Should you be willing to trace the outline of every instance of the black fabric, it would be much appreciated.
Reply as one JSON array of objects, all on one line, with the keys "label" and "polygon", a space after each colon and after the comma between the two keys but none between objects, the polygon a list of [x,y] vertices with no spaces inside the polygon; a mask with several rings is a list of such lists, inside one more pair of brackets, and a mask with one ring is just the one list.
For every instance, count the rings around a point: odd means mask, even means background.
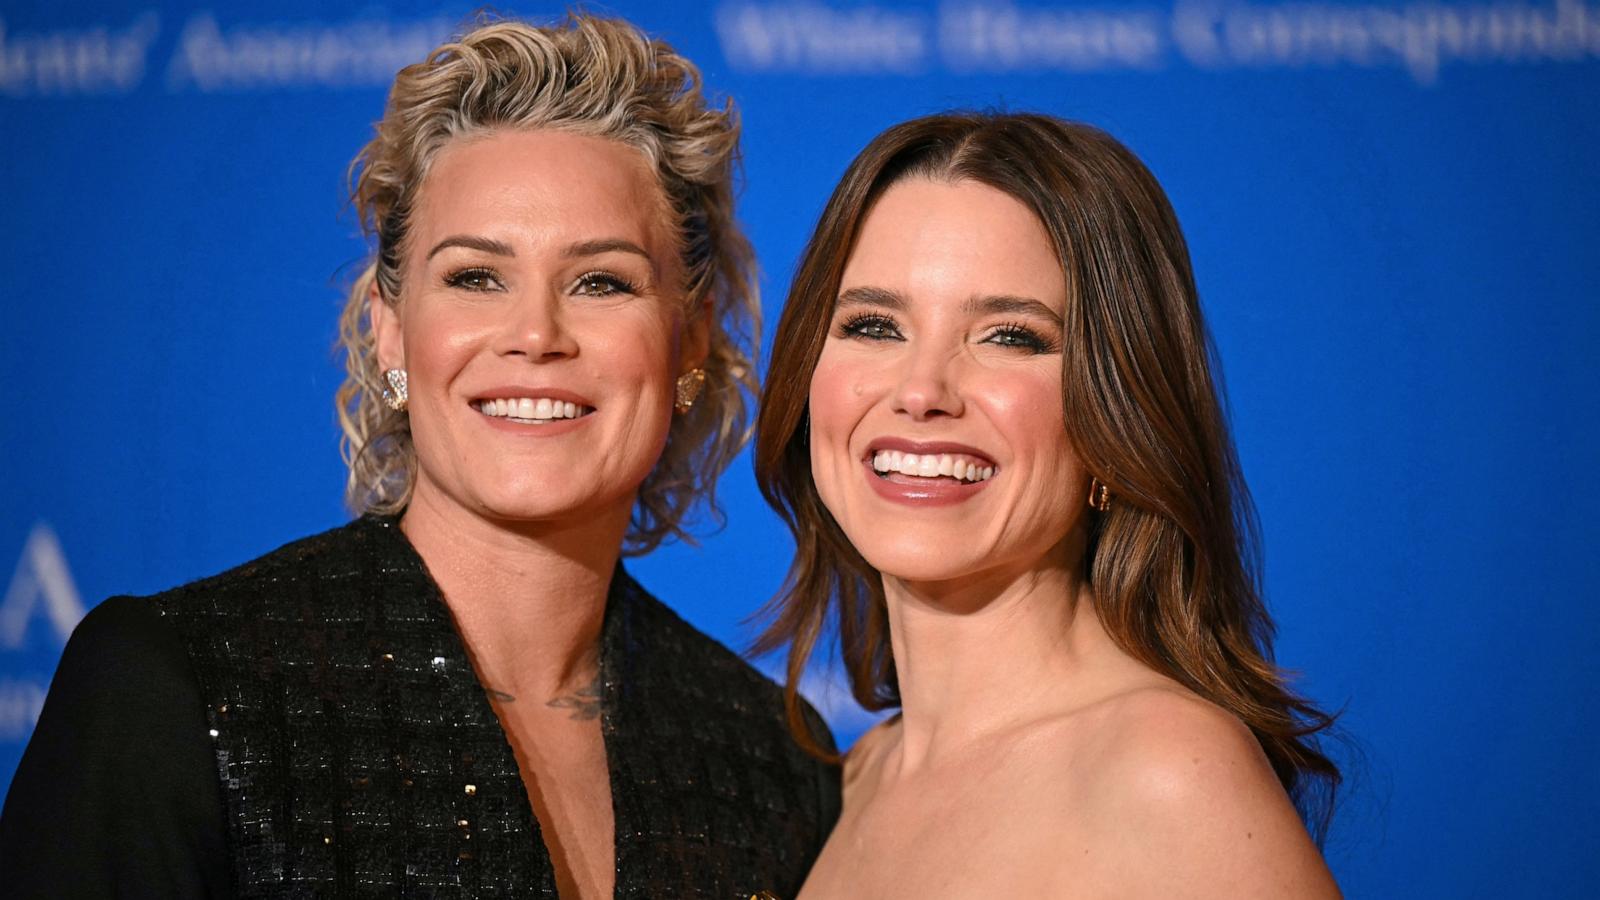
[{"label": "black fabric", "polygon": [[35,730],[12,781],[0,819],[0,894],[13,898],[193,898],[230,896],[230,869],[222,801],[201,695],[180,637],[149,602],[125,597],[105,601],[85,616],[68,642]]},{"label": "black fabric", "polygon": [[[8,896],[202,896],[227,890],[246,897],[555,897],[551,865],[508,742],[472,669],[435,585],[393,519],[371,517],[287,546],[240,569],[145,600],[108,600],[76,632],[0,824],[0,886]],[[616,824],[617,898],[738,897],[766,889],[793,896],[838,814],[838,771],[803,754],[786,733],[778,687],[649,596],[619,566],[608,601],[601,648],[602,717]],[[92,862],[71,891],[60,891],[60,872]],[[141,756],[171,756],[152,766],[121,751],[130,743],[150,743]],[[160,831],[124,845],[115,829]],[[41,832],[69,832],[66,844],[52,844]],[[174,807],[150,819],[143,804]],[[13,894],[19,872],[33,893]],[[85,784],[83,770],[104,771]]]}]

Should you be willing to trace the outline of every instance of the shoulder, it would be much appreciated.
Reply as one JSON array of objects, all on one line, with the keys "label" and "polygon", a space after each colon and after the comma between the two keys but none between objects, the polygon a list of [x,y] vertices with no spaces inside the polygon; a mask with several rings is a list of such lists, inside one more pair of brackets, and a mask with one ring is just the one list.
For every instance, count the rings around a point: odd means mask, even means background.
[{"label": "shoulder", "polygon": [[31,739],[19,764],[0,819],[0,865],[21,878],[16,896],[111,896],[110,874],[115,872],[122,891],[151,886],[151,895],[190,896],[227,885],[223,809],[200,691],[181,640],[148,599],[116,596],[96,606],[76,627],[66,647]]},{"label": "shoulder", "polygon": [[1101,849],[1127,872],[1140,873],[1159,891],[1192,892],[1207,885],[1232,896],[1337,896],[1337,891],[1291,802],[1252,732],[1232,714],[1180,688],[1144,687],[1103,700],[1083,713],[1094,735],[1080,745],[1071,761],[1078,798],[1095,820],[1118,822],[1117,836]]},{"label": "shoulder", "polygon": [[273,602],[294,602],[311,587],[322,590],[344,584],[353,592],[361,590],[361,577],[376,569],[394,568],[384,562],[407,556],[393,550],[404,542],[393,519],[364,517],[338,527],[293,541],[246,563],[152,596],[150,600],[163,615],[175,617],[206,616],[224,613],[251,615],[259,611],[252,607]]},{"label": "shoulder", "polygon": [[[174,691],[191,690],[193,680],[183,644],[150,598],[119,596],[108,599],[93,608],[75,628],[66,646],[52,684],[52,693],[81,703],[128,694],[138,697],[167,697]],[[111,708],[124,708],[120,698]]]}]

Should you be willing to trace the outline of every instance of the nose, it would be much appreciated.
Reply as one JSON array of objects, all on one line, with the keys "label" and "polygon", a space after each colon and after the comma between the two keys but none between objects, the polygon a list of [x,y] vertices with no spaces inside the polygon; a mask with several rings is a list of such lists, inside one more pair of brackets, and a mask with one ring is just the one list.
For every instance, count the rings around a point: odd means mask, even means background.
[{"label": "nose", "polygon": [[558,293],[546,291],[529,291],[512,299],[507,309],[504,327],[499,338],[499,354],[509,356],[523,356],[533,362],[557,360],[574,356],[579,352],[576,342],[562,324],[562,298]]},{"label": "nose", "polygon": [[957,360],[941,348],[930,345],[909,354],[901,360],[905,366],[895,388],[893,399],[896,412],[910,416],[914,421],[922,421],[941,416],[960,416],[963,411],[963,404],[956,386],[959,376],[956,370]]}]

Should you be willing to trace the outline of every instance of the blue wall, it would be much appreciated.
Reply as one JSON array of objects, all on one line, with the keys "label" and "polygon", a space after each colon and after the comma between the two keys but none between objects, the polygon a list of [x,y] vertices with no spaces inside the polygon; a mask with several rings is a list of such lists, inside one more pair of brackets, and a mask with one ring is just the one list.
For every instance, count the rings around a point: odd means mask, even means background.
[{"label": "blue wall", "polygon": [[[1167,187],[1185,225],[1225,370],[1242,458],[1264,519],[1269,600],[1280,625],[1280,662],[1303,673],[1302,688],[1342,717],[1358,748],[1338,751],[1354,775],[1326,852],[1351,897],[1576,897],[1600,881],[1596,737],[1600,577],[1593,512],[1600,503],[1600,311],[1600,6],[1574,0],[1476,3],[1163,0],[1095,5],[730,3],[701,7],[619,2],[614,9],[674,42],[744,109],[748,183],[741,209],[762,259],[771,322],[802,243],[846,161],[880,128],[952,105],[1034,108],[1103,125],[1142,154]],[[0,785],[14,768],[65,635],[82,608],[115,593],[152,592],[219,570],[345,518],[331,398],[341,376],[332,347],[342,283],[365,251],[343,202],[343,170],[381,112],[385,83],[471,11],[469,6],[399,3],[330,14],[319,4],[40,3],[0,3],[0,586]],[[698,548],[670,547],[634,565],[642,580],[702,628],[736,646],[749,637],[740,620],[777,588],[791,549],[740,460],[722,483],[731,525]],[[868,721],[839,693],[829,708],[837,730],[849,739]],[[730,590],[708,599],[696,587],[713,580]]]}]

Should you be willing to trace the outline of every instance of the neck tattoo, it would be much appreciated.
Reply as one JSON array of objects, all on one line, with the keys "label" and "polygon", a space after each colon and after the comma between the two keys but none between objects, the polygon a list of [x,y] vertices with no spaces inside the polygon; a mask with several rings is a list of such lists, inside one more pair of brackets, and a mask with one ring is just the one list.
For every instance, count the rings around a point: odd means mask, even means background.
[{"label": "neck tattoo", "polygon": [[601,687],[598,673],[592,682],[570,694],[555,698],[547,703],[548,707],[569,710],[571,720],[590,720],[598,718],[601,712]]}]

